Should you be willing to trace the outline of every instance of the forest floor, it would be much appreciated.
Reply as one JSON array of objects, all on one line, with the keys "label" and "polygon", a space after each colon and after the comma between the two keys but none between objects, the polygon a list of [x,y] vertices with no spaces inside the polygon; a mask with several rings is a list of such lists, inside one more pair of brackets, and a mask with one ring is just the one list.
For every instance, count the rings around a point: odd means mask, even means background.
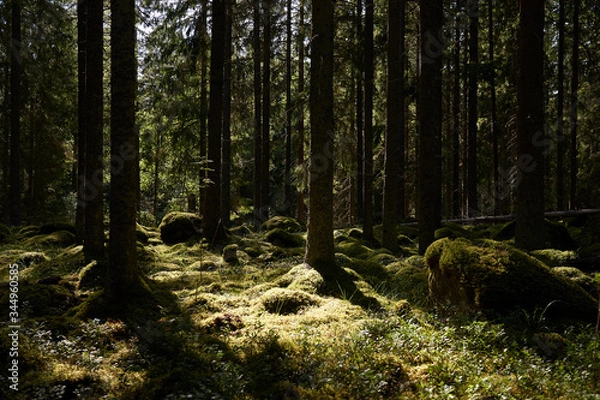
[{"label": "forest floor", "polygon": [[[146,228],[138,249],[140,265],[154,298],[129,308],[126,318],[112,318],[106,311],[91,309],[101,290],[83,261],[82,247],[69,243],[70,236],[59,233],[41,234],[38,226],[10,233],[0,247],[0,304],[4,310],[0,319],[0,348],[3,364],[0,379],[0,398],[13,399],[481,399],[600,399],[600,341],[593,325],[547,319],[542,309],[531,312],[520,310],[501,316],[459,313],[452,309],[435,307],[428,302],[428,271],[413,242],[413,228],[401,229],[402,251],[394,255],[360,239],[359,229],[336,230],[336,260],[353,278],[355,290],[328,295],[319,290],[323,277],[303,264],[303,233],[296,233],[296,244],[278,242],[267,234],[236,230],[230,240],[237,245],[236,257],[223,261],[223,248],[217,252],[196,240],[170,246],[161,242],[158,229]],[[450,228],[474,236],[486,236],[497,226]],[[15,272],[18,268],[18,303],[11,301],[9,279]],[[15,374],[8,369],[18,359],[18,393],[15,389]],[[7,320],[11,307],[17,304],[18,322]],[[355,299],[370,298],[369,306]]]}]

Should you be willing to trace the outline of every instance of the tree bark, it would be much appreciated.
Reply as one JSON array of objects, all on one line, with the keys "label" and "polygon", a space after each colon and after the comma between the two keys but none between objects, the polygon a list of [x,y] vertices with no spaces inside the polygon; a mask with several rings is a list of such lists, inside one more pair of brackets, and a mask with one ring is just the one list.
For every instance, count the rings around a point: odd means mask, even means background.
[{"label": "tree bark", "polygon": [[404,192],[404,127],[405,123],[404,108],[404,46],[405,6],[403,0],[388,0],[388,56],[387,71],[388,75],[387,88],[387,126],[385,148],[384,183],[382,246],[395,253],[398,249],[397,232],[398,215],[403,214]]},{"label": "tree bark", "polygon": [[364,163],[363,214],[364,218],[363,223],[363,237],[367,240],[373,239],[373,102],[374,80],[374,45],[373,41],[374,19],[374,0],[366,0],[365,7],[365,30],[364,69],[365,73],[364,88]]},{"label": "tree bark", "polygon": [[21,43],[21,0],[13,0],[12,5],[11,52],[11,80],[10,84],[11,100],[11,117],[10,156],[10,190],[9,194],[10,210],[10,221],[12,226],[19,226],[21,223],[21,192],[22,188],[21,169],[21,124],[20,120],[21,108],[21,76],[22,72]]},{"label": "tree bark", "polygon": [[221,196],[222,204],[221,208],[223,223],[226,227],[230,225],[231,191],[231,83],[232,61],[232,4],[235,0],[226,0],[226,14],[224,50],[224,76],[223,99],[223,128],[222,151],[222,192]]},{"label": "tree bark", "polygon": [[327,272],[332,271],[335,267],[333,232],[333,186],[334,164],[333,159],[334,137],[333,86],[334,23],[334,1],[312,0],[312,36],[310,78],[310,122],[311,126],[309,180],[309,208],[306,259],[307,263],[318,270]]},{"label": "tree bark", "polygon": [[556,171],[556,205],[558,210],[563,210],[565,206],[564,162],[565,154],[564,129],[564,70],[565,48],[565,0],[559,0],[558,38],[558,65],[557,88],[557,148]]},{"label": "tree bark", "polygon": [[420,4],[420,68],[418,94],[419,149],[419,191],[418,208],[419,230],[419,253],[423,254],[429,245],[433,242],[435,229],[439,227],[441,220],[441,184],[442,166],[441,143],[442,117],[442,86],[443,46],[440,39],[437,35],[443,29],[443,0],[422,0]]},{"label": "tree bark", "polygon": [[580,33],[580,23],[579,19],[580,7],[580,0],[574,0],[572,44],[571,67],[571,78],[570,125],[570,194],[569,209],[578,209],[577,192],[577,178],[578,168],[577,155],[578,151],[577,146],[578,116],[578,110],[579,70],[579,55]]},{"label": "tree bark", "polygon": [[[494,215],[500,215],[500,202],[502,194],[499,188],[499,168],[498,141],[499,135],[497,111],[497,100],[496,91],[495,68],[490,77],[490,107],[491,111],[490,132],[492,143],[492,155],[493,175],[492,179],[493,189],[493,203]],[[494,66],[495,57],[494,34],[493,0],[488,0],[488,23],[489,27],[488,32],[489,59],[492,66]]]},{"label": "tree bark", "polygon": [[262,222],[261,213],[262,206],[261,199],[261,180],[262,158],[262,110],[261,91],[262,87],[261,80],[261,60],[260,37],[260,0],[254,0],[253,5],[253,32],[252,36],[253,50],[253,80],[254,102],[254,171],[253,194],[253,216],[255,229],[258,230]]},{"label": "tree bark", "polygon": [[103,129],[104,125],[103,100],[103,39],[104,35],[103,28],[103,15],[104,11],[102,2],[86,0],[87,6],[86,65],[87,74],[86,79],[86,100],[84,105],[87,109],[87,118],[84,129],[85,135],[85,191],[84,205],[85,211],[84,255],[87,261],[103,258],[104,252],[104,226],[103,209],[104,205],[103,196]]},{"label": "tree bark", "polygon": [[519,0],[520,16],[518,37],[517,84],[518,109],[517,114],[517,142],[518,154],[517,165],[521,178],[517,190],[517,198],[516,211],[517,217],[515,242],[517,246],[526,250],[532,250],[542,248],[545,243],[544,235],[539,234],[544,228],[544,156],[541,147],[534,144],[544,135],[543,63],[544,59],[543,41],[544,15],[544,0]]},{"label": "tree bark", "polygon": [[[455,35],[455,45],[453,57],[454,69],[453,106],[453,126],[452,149],[453,158],[452,159],[452,175],[453,189],[451,193],[451,201],[452,215],[457,218],[461,215],[462,193],[460,182],[461,171],[460,168],[461,148],[460,144],[461,128],[460,122],[461,98],[461,35],[461,29],[459,24],[456,24],[454,35]],[[457,14],[461,9],[461,1],[457,0],[456,4]]]},{"label": "tree bark", "polygon": [[208,155],[210,168],[208,174],[209,184],[206,191],[206,200],[203,211],[203,217],[204,235],[212,245],[225,236],[222,220],[221,207],[221,190],[222,186],[221,173],[221,147],[223,123],[223,101],[225,44],[226,28],[226,19],[225,0],[214,0],[212,6],[213,21],[212,26],[211,53],[209,103],[208,128]]},{"label": "tree bark", "polygon": [[[305,121],[304,112],[305,108],[304,103],[305,77],[305,47],[304,42],[305,38],[304,29],[304,17],[305,13],[304,6],[304,0],[300,0],[299,5],[300,9],[299,14],[298,43],[299,50],[298,63],[298,91],[301,97],[301,102],[298,108],[298,151],[297,160],[299,166],[303,166],[305,161],[304,159],[305,125]],[[298,190],[297,208],[297,217],[299,221],[306,221],[306,216],[305,211],[304,188]]]},{"label": "tree bark", "polygon": [[[357,177],[356,181],[357,203],[357,217],[360,222],[364,217],[364,139],[363,135],[364,111],[363,83],[364,81],[364,61],[357,56],[356,80],[357,84],[356,93],[356,117],[357,139],[356,157],[357,161]],[[357,55],[362,54],[364,50],[362,20],[363,11],[362,4],[363,0],[357,0],[356,15]]]},{"label": "tree bark", "polygon": [[292,201],[291,188],[291,174],[292,156],[291,152],[292,134],[292,117],[293,113],[292,88],[292,43],[293,39],[292,34],[292,0],[287,0],[286,7],[286,139],[284,185],[284,211],[286,215],[292,215],[291,208]]},{"label": "tree bark", "polygon": [[269,218],[270,200],[270,144],[271,112],[271,0],[263,0],[263,47],[262,94],[262,148],[261,152],[262,156],[261,163],[261,207],[260,212],[261,222],[265,221]]},{"label": "tree bark", "polygon": [[139,273],[137,259],[136,217],[139,188],[138,164],[139,160],[139,137],[135,122],[135,105],[137,85],[137,64],[135,54],[136,39],[135,20],[135,0],[111,0],[111,116],[110,120],[111,136],[111,163],[110,200],[109,204],[110,214],[110,239],[107,296],[115,304],[121,304],[132,295],[133,288],[139,285]]},{"label": "tree bark", "polygon": [[199,183],[199,214],[203,215],[203,206],[206,196],[206,189],[207,171],[208,165],[205,163],[207,159],[207,145],[208,129],[207,125],[208,109],[208,84],[207,80],[208,72],[208,60],[207,49],[208,45],[207,34],[207,25],[208,7],[207,0],[202,0],[202,6],[200,26],[201,43],[200,58],[200,67],[201,71],[200,82],[201,87],[200,92],[200,136],[199,140],[200,154]]},{"label": "tree bark", "polygon": [[468,205],[468,216],[475,216],[479,214],[478,197],[478,193],[477,189],[478,183],[477,156],[478,106],[477,108],[478,84],[479,52],[479,28],[478,26],[479,0],[470,0],[469,9],[470,15],[469,38],[469,62],[468,111],[468,141],[467,145],[468,151],[467,181]]}]

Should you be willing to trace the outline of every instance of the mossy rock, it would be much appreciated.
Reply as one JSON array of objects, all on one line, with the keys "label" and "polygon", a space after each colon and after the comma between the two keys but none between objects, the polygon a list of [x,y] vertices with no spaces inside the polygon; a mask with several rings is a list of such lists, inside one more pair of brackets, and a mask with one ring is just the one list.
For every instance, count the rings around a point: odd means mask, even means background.
[{"label": "mossy rock", "polygon": [[171,245],[184,242],[201,233],[202,231],[202,219],[197,215],[192,213],[178,212],[171,212],[164,216],[159,226],[161,234],[161,238],[165,244]]},{"label": "mossy rock", "polygon": [[282,315],[295,314],[303,309],[319,305],[320,303],[319,298],[300,290],[296,290],[280,288],[274,288],[269,290],[261,296],[260,301],[268,312]]},{"label": "mossy rock", "polygon": [[473,234],[462,226],[458,224],[452,223],[445,223],[443,227],[436,229],[434,236],[436,240],[448,237],[449,238],[464,238],[471,239],[473,238]]},{"label": "mossy rock", "polygon": [[399,246],[404,247],[412,247],[416,246],[415,242],[408,236],[404,234],[400,234],[397,236],[398,244]]},{"label": "mossy rock", "polygon": [[597,298],[598,296],[598,286],[592,277],[586,274],[580,270],[576,268],[572,267],[566,267],[562,266],[553,268],[554,272],[573,282],[579,286],[591,295]]},{"label": "mossy rock", "polygon": [[234,244],[229,244],[231,245],[228,245],[223,248],[222,257],[224,262],[228,264],[232,264],[236,265],[239,264],[238,251],[238,245]]},{"label": "mossy rock", "polygon": [[319,290],[324,284],[324,280],[321,274],[307,264],[300,264],[293,268],[276,281],[279,286],[285,286],[291,290],[299,290],[313,294],[317,294]]},{"label": "mossy rock", "polygon": [[381,264],[371,259],[365,260],[356,259],[346,266],[357,273],[366,281],[371,285],[375,285],[383,281],[386,281],[390,277],[386,268]]},{"label": "mossy rock", "polygon": [[229,233],[239,236],[247,236],[251,234],[252,234],[252,230],[247,226],[245,225],[241,225],[239,226],[233,227],[229,229]]},{"label": "mossy rock", "polygon": [[281,216],[275,216],[266,221],[261,225],[260,230],[263,231],[271,231],[275,229],[281,229],[287,232],[292,233],[298,233],[304,231],[305,227],[299,222],[295,219],[291,217]]},{"label": "mossy rock", "polygon": [[26,226],[22,228],[17,232],[17,237],[20,239],[24,239],[33,237],[40,234],[40,230],[39,226]]},{"label": "mossy rock", "polygon": [[405,263],[422,269],[426,269],[427,267],[426,266],[424,257],[419,255],[413,255],[404,260]]},{"label": "mossy rock", "polygon": [[397,297],[405,299],[414,304],[422,304],[427,300],[428,294],[428,270],[405,262],[397,262],[388,266],[388,270],[392,273],[391,277],[388,281],[389,288],[395,293]]},{"label": "mossy rock", "polygon": [[488,240],[476,245],[465,239],[453,240],[446,238],[435,242],[426,250],[425,261],[430,271],[429,286],[430,299],[439,304],[452,304],[460,308],[477,311],[496,311],[500,312],[522,308],[528,310],[542,309],[552,302],[549,313],[563,317],[575,317],[591,321],[596,315],[596,307],[595,300],[579,286],[556,273],[539,260],[505,243]]},{"label": "mossy rock", "polygon": [[363,231],[360,229],[356,228],[352,228],[348,233],[348,237],[350,238],[357,239],[363,239]]},{"label": "mossy rock", "polygon": [[27,252],[20,255],[16,261],[16,263],[21,265],[25,268],[29,267],[36,264],[40,264],[46,262],[50,260],[43,252]]},{"label": "mossy rock", "polygon": [[336,246],[336,252],[342,253],[352,258],[358,258],[365,259],[373,255],[374,251],[370,248],[364,245],[353,240],[348,240],[340,242]]},{"label": "mossy rock", "polygon": [[544,249],[530,252],[531,255],[536,258],[543,262],[550,267],[555,267],[568,265],[572,262],[577,259],[577,254],[573,251],[564,251],[553,249]]},{"label": "mossy rock", "polygon": [[79,274],[78,290],[88,290],[90,289],[104,287],[106,283],[107,277],[107,265],[104,263],[100,263],[96,261],[92,261],[81,270]]},{"label": "mossy rock", "polygon": [[265,239],[270,243],[276,246],[286,248],[290,248],[301,247],[305,245],[305,240],[298,234],[292,233],[280,228],[276,228],[271,230],[265,235]]},{"label": "mossy rock", "polygon": [[40,226],[39,231],[40,234],[49,234],[60,231],[67,231],[75,235],[76,233],[76,229],[75,225],[71,223],[61,222],[55,222],[49,223]]},{"label": "mossy rock", "polygon": [[595,257],[600,256],[600,243],[595,243],[589,246],[586,246],[580,249],[579,254],[580,258]]},{"label": "mossy rock", "polygon": [[[545,242],[545,247],[548,248],[563,250],[572,250],[577,248],[577,244],[570,235],[568,230],[564,225],[546,220],[544,226]],[[516,219],[507,223],[497,232],[492,236],[492,240],[503,241],[514,239],[516,228]]]},{"label": "mossy rock", "polygon": [[26,240],[25,244],[29,246],[40,246],[63,247],[67,247],[75,244],[76,240],[75,235],[68,231],[64,230],[60,230],[49,234],[41,234],[31,237]]},{"label": "mossy rock", "polygon": [[[70,308],[78,304],[77,299],[72,290],[62,285],[54,284],[24,284],[19,287],[20,312],[23,316],[32,317],[38,317],[56,315],[61,315]],[[0,305],[5,309],[8,309],[9,299],[9,293],[7,292],[0,301]]]},{"label": "mossy rock", "polygon": [[403,225],[399,225],[397,228],[397,234],[399,235],[403,235],[413,240],[418,238],[418,228],[411,226]]}]

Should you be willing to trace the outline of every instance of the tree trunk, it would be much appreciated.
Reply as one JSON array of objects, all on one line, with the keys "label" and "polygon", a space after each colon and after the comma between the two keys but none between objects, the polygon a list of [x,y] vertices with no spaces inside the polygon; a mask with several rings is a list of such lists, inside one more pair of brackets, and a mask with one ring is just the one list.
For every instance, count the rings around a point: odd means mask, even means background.
[{"label": "tree trunk", "polygon": [[[452,214],[456,219],[461,215],[462,193],[460,182],[460,168],[461,148],[460,144],[461,128],[460,124],[461,96],[461,35],[461,29],[459,24],[456,24],[455,31],[455,45],[453,57],[454,69],[453,106],[453,124],[452,153],[453,157],[452,162],[452,175],[453,189],[451,193],[451,202]],[[457,13],[461,8],[461,1],[456,1]]]},{"label": "tree trunk", "polygon": [[19,226],[21,223],[21,192],[22,188],[21,169],[21,142],[20,137],[21,125],[20,121],[21,107],[21,72],[22,68],[21,47],[21,0],[13,0],[12,5],[11,51],[11,82],[10,86],[11,98],[11,126],[10,149],[10,190],[9,194],[10,206],[10,221],[13,226]]},{"label": "tree trunk", "polygon": [[261,200],[261,179],[262,157],[262,115],[261,90],[262,86],[261,81],[261,60],[260,37],[260,0],[254,0],[253,5],[253,32],[252,36],[253,50],[253,67],[254,115],[254,169],[253,202],[253,210],[254,226],[257,231],[262,223],[261,212],[262,207]]},{"label": "tree trunk", "polygon": [[564,70],[565,48],[565,0],[559,0],[558,38],[558,61],[557,92],[557,148],[556,171],[556,205],[558,210],[562,210],[565,208],[564,177],[564,160],[565,154],[564,131]]},{"label": "tree trunk", "polygon": [[136,11],[134,0],[111,0],[111,7],[111,145],[110,218],[110,239],[107,296],[115,304],[121,304],[132,295],[133,289],[140,284],[140,280],[137,262],[136,216],[139,188],[138,164],[139,160],[139,138],[135,118],[135,105],[137,85],[137,64],[135,54],[136,39],[135,20]]},{"label": "tree trunk", "polygon": [[89,0],[83,0],[78,2],[77,7],[78,50],[78,130],[75,137],[77,162],[76,175],[77,173],[76,186],[77,199],[76,210],[76,243],[83,244],[85,233],[85,170],[86,132],[85,128],[87,120],[87,114],[89,110],[87,104],[86,66],[87,60],[87,33]]},{"label": "tree trunk", "polygon": [[262,141],[261,180],[261,211],[260,209],[261,222],[265,221],[269,218],[270,198],[270,184],[269,180],[270,164],[270,130],[271,124],[270,120],[271,108],[271,28],[271,0],[263,0],[263,45],[262,54],[263,58],[262,99],[263,112],[262,129]]},{"label": "tree trunk", "polygon": [[577,194],[577,176],[578,170],[577,155],[578,151],[577,146],[578,114],[579,65],[580,23],[579,21],[580,0],[574,0],[572,44],[572,52],[571,61],[572,65],[571,84],[570,124],[570,194],[569,209],[578,209]]},{"label": "tree trunk", "polygon": [[104,253],[103,182],[103,128],[104,124],[103,115],[103,49],[103,15],[104,11],[102,2],[87,0],[86,66],[86,100],[84,104],[87,109],[87,118],[84,129],[85,135],[85,168],[85,196],[84,200],[85,215],[84,252],[86,261],[102,258]]},{"label": "tree trunk", "polygon": [[318,270],[327,272],[332,271],[335,267],[333,232],[333,180],[334,170],[333,153],[334,143],[333,78],[334,28],[334,1],[312,0],[312,36],[310,78],[310,122],[311,126],[309,180],[309,208],[306,259],[307,263]]},{"label": "tree trunk", "polygon": [[[299,166],[304,166],[304,160],[305,125],[304,110],[305,70],[304,64],[305,60],[305,50],[304,41],[305,37],[304,28],[304,0],[300,0],[299,6],[300,8],[299,15],[298,42],[299,51],[298,62],[298,91],[301,97],[301,102],[298,108],[298,153],[297,158]],[[304,188],[298,190],[297,208],[297,217],[299,221],[304,221],[306,220],[304,200]]]},{"label": "tree trunk", "polygon": [[224,47],[225,58],[224,63],[224,77],[223,100],[223,128],[222,151],[222,204],[221,209],[224,226],[230,226],[231,190],[231,82],[232,60],[232,4],[235,0],[226,0],[226,21],[225,25],[226,29]]},{"label": "tree trunk", "polygon": [[4,111],[2,119],[3,123],[3,132],[2,155],[2,194],[0,199],[0,203],[4,212],[0,217],[0,221],[9,222],[9,217],[8,208],[9,202],[10,156],[9,150],[10,142],[10,136],[11,126],[10,111],[11,107],[10,102],[10,97],[7,90],[10,86],[10,77],[9,64],[6,62],[4,70],[4,88],[3,111]]},{"label": "tree trunk", "polygon": [[404,191],[404,118],[404,42],[405,10],[404,0],[388,0],[388,61],[387,66],[388,70],[387,87],[387,126],[385,146],[384,187],[383,210],[383,223],[382,246],[395,253],[398,249],[397,232],[398,215],[403,213],[403,209],[398,209],[403,205]]},{"label": "tree trunk", "polygon": [[374,80],[374,45],[373,41],[374,19],[374,0],[366,0],[365,7],[365,32],[364,69],[365,73],[364,90],[364,182],[363,195],[364,207],[363,214],[364,218],[363,223],[363,237],[367,240],[373,239],[373,102]]},{"label": "tree trunk", "polygon": [[[491,129],[490,133],[492,142],[492,154],[493,176],[492,180],[493,188],[493,203],[494,215],[500,215],[500,201],[503,194],[499,189],[499,165],[498,142],[499,134],[497,112],[497,99],[496,92],[495,69],[490,76],[490,99],[491,119],[490,123]],[[489,27],[488,34],[489,58],[491,66],[494,66],[495,55],[494,40],[493,0],[488,0],[488,23]]]},{"label": "tree trunk", "polygon": [[469,47],[469,76],[468,99],[468,167],[467,171],[468,213],[469,217],[479,215],[477,183],[478,185],[477,160],[477,148],[478,112],[477,108],[478,84],[479,52],[478,48],[479,44],[479,29],[478,24],[479,4],[479,0],[470,0],[470,6]]},{"label": "tree trunk", "polygon": [[291,152],[292,134],[292,118],[293,112],[291,83],[292,85],[292,43],[293,39],[292,34],[292,4],[291,0],[287,0],[286,7],[286,151],[284,181],[284,211],[286,215],[292,215],[291,208],[292,201],[291,190],[291,174],[292,156]]},{"label": "tree trunk", "polygon": [[[356,184],[357,190],[357,217],[360,222],[364,217],[364,141],[363,132],[364,110],[363,86],[364,78],[364,62],[357,56],[357,68],[356,72],[357,76],[356,101],[356,117],[357,139],[356,157],[357,159],[357,180]],[[356,15],[357,52],[358,55],[362,54],[364,49],[363,42],[362,15],[362,4],[363,0],[357,0]]]},{"label": "tree trunk", "polygon": [[207,31],[207,26],[208,4],[207,0],[202,0],[202,6],[200,26],[201,38],[200,63],[201,74],[200,81],[201,86],[200,93],[200,138],[199,142],[200,152],[199,185],[199,214],[203,215],[203,206],[206,196],[206,189],[207,171],[208,165],[204,164],[207,159],[207,145],[208,129],[207,125],[208,109],[208,63],[207,46],[208,48]]},{"label": "tree trunk", "polygon": [[429,245],[433,242],[435,229],[441,224],[441,183],[442,167],[441,144],[442,116],[442,84],[443,46],[437,34],[443,27],[443,0],[422,0],[420,4],[420,68],[418,93],[419,151],[419,195],[418,208],[419,230],[419,253],[423,254]]},{"label": "tree trunk", "polygon": [[518,109],[517,114],[517,140],[518,154],[517,165],[521,178],[517,190],[516,213],[517,217],[515,242],[517,246],[526,250],[532,250],[542,248],[545,242],[544,235],[538,234],[544,230],[544,157],[541,147],[534,145],[544,131],[543,65],[544,59],[543,39],[544,17],[544,0],[520,0],[520,16],[518,37],[517,84]]},{"label": "tree trunk", "polygon": [[210,168],[208,172],[210,183],[206,191],[206,200],[203,211],[204,234],[211,244],[223,238],[225,234],[222,223],[221,204],[221,147],[223,123],[223,103],[225,40],[226,32],[226,19],[225,0],[214,0],[212,7],[213,20],[212,27],[209,103],[208,128],[208,154]]}]

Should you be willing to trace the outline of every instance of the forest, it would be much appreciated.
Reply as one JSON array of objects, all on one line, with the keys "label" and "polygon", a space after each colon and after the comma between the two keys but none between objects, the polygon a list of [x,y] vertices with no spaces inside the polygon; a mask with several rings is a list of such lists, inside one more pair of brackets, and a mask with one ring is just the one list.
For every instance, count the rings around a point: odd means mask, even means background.
[{"label": "forest", "polygon": [[595,122],[599,117],[600,5],[590,0],[343,0],[5,0],[0,3],[0,181],[0,399],[600,399],[600,133]]}]

